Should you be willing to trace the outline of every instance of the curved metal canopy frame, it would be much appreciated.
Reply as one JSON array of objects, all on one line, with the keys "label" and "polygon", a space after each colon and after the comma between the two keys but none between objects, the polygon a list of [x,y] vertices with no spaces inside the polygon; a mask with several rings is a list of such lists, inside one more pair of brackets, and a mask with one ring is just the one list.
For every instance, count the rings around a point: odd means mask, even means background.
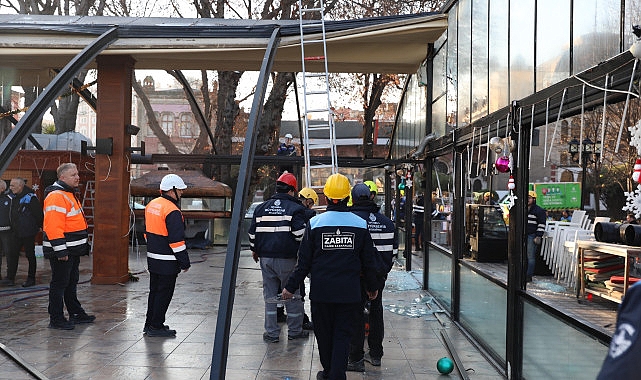
[{"label": "curved metal canopy frame", "polygon": [[118,28],[115,27],[108,30],[101,35],[90,44],[85,47],[77,56],[66,65],[33,103],[11,132],[5,139],[0,146],[0,173],[3,173],[16,155],[18,151],[30,135],[30,130],[35,121],[39,119],[51,105],[63,88],[71,83],[75,74],[83,68],[89,63],[92,62],[97,55],[118,39]]}]

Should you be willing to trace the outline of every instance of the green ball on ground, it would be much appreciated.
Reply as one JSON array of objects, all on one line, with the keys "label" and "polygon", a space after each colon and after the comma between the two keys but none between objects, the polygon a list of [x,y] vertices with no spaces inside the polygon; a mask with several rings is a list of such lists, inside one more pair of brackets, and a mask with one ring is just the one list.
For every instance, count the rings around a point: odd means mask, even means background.
[{"label": "green ball on ground", "polygon": [[452,372],[454,368],[454,364],[452,360],[450,358],[446,357],[441,357],[437,362],[437,370],[442,374],[448,374]]}]

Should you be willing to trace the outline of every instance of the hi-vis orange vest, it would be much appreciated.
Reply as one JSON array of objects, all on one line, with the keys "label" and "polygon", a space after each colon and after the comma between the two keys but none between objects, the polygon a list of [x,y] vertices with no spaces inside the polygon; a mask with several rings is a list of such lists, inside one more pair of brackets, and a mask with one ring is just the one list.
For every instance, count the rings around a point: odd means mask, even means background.
[{"label": "hi-vis orange vest", "polygon": [[87,255],[89,252],[87,225],[82,209],[77,199],[72,192],[62,190],[55,190],[48,194],[44,201],[43,240],[43,250],[44,256],[48,258],[54,256],[61,257],[69,255],[76,256]]},{"label": "hi-vis orange vest", "polygon": [[147,249],[147,259],[149,271],[153,273],[164,274],[172,274],[180,272],[181,269],[186,269],[190,267],[190,263],[186,247],[184,234],[185,228],[183,216],[176,204],[171,199],[161,196],[148,203],[145,209],[145,218]]}]

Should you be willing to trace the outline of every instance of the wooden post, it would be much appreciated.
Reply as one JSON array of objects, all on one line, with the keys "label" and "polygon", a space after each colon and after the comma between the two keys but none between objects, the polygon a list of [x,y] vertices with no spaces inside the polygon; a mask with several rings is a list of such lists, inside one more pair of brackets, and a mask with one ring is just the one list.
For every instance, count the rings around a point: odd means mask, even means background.
[{"label": "wooden post", "polygon": [[129,175],[131,136],[126,133],[125,125],[131,124],[132,92],[132,73],[135,61],[129,56],[99,56],[96,60],[98,64],[98,100],[97,109],[96,146],[106,139],[113,139],[113,151],[111,155],[96,153],[94,217],[93,271],[92,284],[112,284],[128,282],[128,263],[129,238],[127,234],[129,229]]}]

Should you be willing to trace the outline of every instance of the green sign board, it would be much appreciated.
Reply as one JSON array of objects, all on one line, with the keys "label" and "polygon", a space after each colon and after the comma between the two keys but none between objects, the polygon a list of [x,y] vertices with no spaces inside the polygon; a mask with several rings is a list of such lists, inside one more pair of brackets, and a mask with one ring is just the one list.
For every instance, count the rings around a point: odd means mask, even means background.
[{"label": "green sign board", "polygon": [[537,205],[547,210],[564,209],[580,209],[581,205],[581,187],[579,182],[562,182],[558,183],[554,183],[537,183],[533,184],[534,190],[537,194]]}]

